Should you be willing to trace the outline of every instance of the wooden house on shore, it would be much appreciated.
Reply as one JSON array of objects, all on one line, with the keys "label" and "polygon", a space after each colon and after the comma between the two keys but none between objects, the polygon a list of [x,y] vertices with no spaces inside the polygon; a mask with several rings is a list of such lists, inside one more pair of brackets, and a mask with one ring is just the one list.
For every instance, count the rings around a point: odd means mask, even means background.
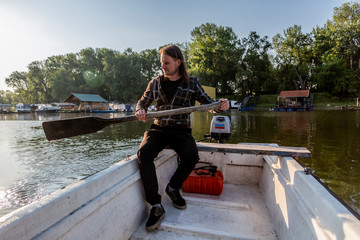
[{"label": "wooden house on shore", "polygon": [[305,111],[314,110],[313,100],[315,95],[311,94],[310,95],[310,90],[294,90],[292,91],[281,91],[278,97],[274,111]]},{"label": "wooden house on shore", "polygon": [[91,112],[94,111],[105,111],[109,109],[108,101],[99,95],[95,94],[88,94],[74,93],[70,93],[72,94],[63,101],[66,103],[71,103],[75,104],[75,105],[72,110],[77,111]]}]

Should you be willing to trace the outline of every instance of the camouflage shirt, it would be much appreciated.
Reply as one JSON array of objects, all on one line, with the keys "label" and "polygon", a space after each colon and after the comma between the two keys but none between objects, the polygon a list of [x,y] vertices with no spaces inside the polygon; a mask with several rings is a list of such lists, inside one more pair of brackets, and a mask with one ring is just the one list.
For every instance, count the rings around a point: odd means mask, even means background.
[{"label": "camouflage shirt", "polygon": [[[175,94],[171,99],[167,99],[166,95],[163,90],[161,86],[161,79],[163,79],[163,74],[151,80],[148,85],[146,90],[141,98],[138,102],[136,107],[136,111],[143,109],[147,110],[153,101],[156,101],[155,111],[160,111],[185,107],[194,106],[196,100],[202,104],[208,104],[214,102],[206,93],[200,84],[198,79],[194,77],[189,77],[189,81],[187,83],[183,80],[176,89]],[[168,126],[171,127],[185,127],[189,128],[191,123],[190,120],[190,114],[179,114],[181,115],[176,115],[158,118],[155,117],[154,124],[164,127]]]}]

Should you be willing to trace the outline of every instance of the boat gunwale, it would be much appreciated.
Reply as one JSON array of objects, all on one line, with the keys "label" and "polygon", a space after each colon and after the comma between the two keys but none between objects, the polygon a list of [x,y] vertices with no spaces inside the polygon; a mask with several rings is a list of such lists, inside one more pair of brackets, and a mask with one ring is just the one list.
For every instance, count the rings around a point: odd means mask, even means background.
[{"label": "boat gunwale", "polygon": [[[294,198],[293,202],[297,204],[296,211],[299,206],[302,210],[300,212],[302,217],[305,219],[310,217],[311,221],[305,221],[305,224],[308,225],[308,230],[313,230],[313,236],[316,236],[321,239],[326,239],[331,238],[327,229],[331,229],[335,232],[330,232],[341,239],[339,235],[354,234],[354,236],[360,236],[360,220],[354,215],[333,196],[311,175],[307,174],[303,167],[299,164],[297,160],[291,157],[264,156],[264,158],[271,171],[283,188],[286,193],[286,198]],[[291,236],[287,236],[283,239],[291,239]],[[287,209],[289,214],[291,214],[292,209]],[[287,220],[281,224],[286,225]],[[272,219],[277,219],[273,215]],[[327,216],[335,216],[331,218]],[[268,208],[271,213],[271,208]],[[282,233],[276,232],[280,235]],[[265,186],[263,189],[267,189]],[[345,233],[345,227],[347,230]],[[350,237],[349,239],[354,239]]]}]

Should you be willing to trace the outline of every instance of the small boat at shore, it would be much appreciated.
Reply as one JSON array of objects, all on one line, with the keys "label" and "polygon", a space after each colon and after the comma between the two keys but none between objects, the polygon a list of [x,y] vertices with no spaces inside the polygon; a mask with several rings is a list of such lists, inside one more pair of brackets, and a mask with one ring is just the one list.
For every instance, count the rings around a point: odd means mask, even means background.
[{"label": "small boat at shore", "polygon": [[109,109],[110,110],[90,110],[91,113],[115,113],[116,111],[117,110],[113,110]]},{"label": "small boat at shore", "polygon": [[107,109],[91,109],[90,112],[93,113],[113,113],[117,112],[116,110],[109,106],[108,105]]},{"label": "small boat at shore", "polygon": [[0,218],[0,240],[49,239],[254,239],[360,239],[360,224],[359,215],[349,208],[294,159],[294,157],[310,157],[311,153],[305,148],[282,147],[274,144],[236,144],[198,143],[200,161],[217,166],[223,173],[224,183],[223,192],[219,196],[190,193],[182,193],[187,202],[187,209],[181,210],[174,208],[170,199],[164,194],[164,190],[177,166],[177,155],[172,149],[165,149],[160,153],[155,161],[162,199],[166,214],[158,230],[151,232],[145,231],[145,222],[150,208],[145,203],[143,190],[136,155],[127,158],[102,171],[63,188],[38,201],[26,206]]},{"label": "small boat at shore", "polygon": [[39,114],[44,113],[55,113],[59,111],[59,108],[57,106],[49,105],[41,105],[34,111]]},{"label": "small boat at shore", "polygon": [[17,104],[16,104],[15,108],[15,112],[18,113],[31,113],[32,111],[33,105],[29,104],[21,103]]}]

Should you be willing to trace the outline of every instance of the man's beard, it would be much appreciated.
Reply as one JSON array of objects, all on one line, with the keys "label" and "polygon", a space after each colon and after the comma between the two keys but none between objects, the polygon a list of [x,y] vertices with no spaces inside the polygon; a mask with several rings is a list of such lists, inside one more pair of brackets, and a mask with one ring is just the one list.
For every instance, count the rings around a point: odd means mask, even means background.
[{"label": "man's beard", "polygon": [[178,69],[176,70],[175,70],[171,72],[167,72],[163,71],[165,76],[166,77],[170,77],[176,75],[178,73]]}]

